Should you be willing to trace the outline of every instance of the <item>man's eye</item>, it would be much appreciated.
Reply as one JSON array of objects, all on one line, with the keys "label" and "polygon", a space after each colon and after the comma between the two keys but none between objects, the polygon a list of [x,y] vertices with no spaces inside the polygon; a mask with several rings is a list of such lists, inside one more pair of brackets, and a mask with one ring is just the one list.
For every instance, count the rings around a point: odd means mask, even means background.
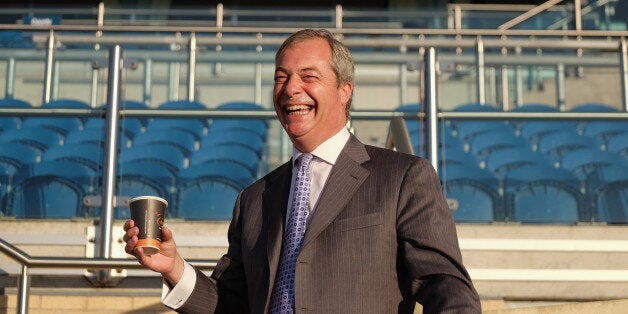
[{"label": "man's eye", "polygon": [[287,76],[275,76],[274,81],[275,79],[276,84],[277,83],[285,82],[287,80]]}]

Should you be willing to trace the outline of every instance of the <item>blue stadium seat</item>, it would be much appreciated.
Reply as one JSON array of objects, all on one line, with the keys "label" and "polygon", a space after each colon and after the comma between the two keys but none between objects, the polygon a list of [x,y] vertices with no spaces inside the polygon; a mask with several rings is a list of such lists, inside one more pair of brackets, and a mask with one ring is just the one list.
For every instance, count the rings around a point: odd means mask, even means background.
[{"label": "blue stadium seat", "polygon": [[[127,137],[131,139],[145,131],[145,127],[143,123],[140,119],[132,118],[123,118],[119,120],[119,131]],[[90,118],[85,121],[83,130],[87,130],[94,129],[99,130],[103,135],[106,129],[106,120],[101,118]]]},{"label": "blue stadium seat", "polygon": [[14,117],[0,117],[0,132],[2,132],[6,130],[17,129],[21,128],[21,119]]},{"label": "blue stadium seat", "polygon": [[63,136],[57,133],[53,132],[49,129],[41,127],[33,127],[31,128],[15,129],[6,131],[0,134],[0,143],[22,143],[35,148],[40,152],[42,152],[51,147],[58,146],[63,144]]},{"label": "blue stadium seat", "polygon": [[200,144],[203,148],[226,144],[239,145],[249,148],[261,156],[265,145],[265,140],[256,132],[245,129],[229,129],[217,134],[211,134],[203,138]]},{"label": "blue stadium seat", "polygon": [[32,40],[32,36],[26,35],[29,33],[18,31],[0,31],[0,48],[34,48],[35,46]]},{"label": "blue stadium seat", "polygon": [[[567,129],[575,128],[575,124],[569,121],[555,120],[516,120],[511,122],[515,128],[515,134],[527,140],[532,145],[536,145],[541,137],[553,133]],[[512,112],[538,112],[540,117],[546,112],[559,112],[557,107],[546,104],[525,104],[525,105],[518,107],[512,109]]]},{"label": "blue stadium seat", "polygon": [[71,132],[83,129],[83,124],[81,119],[77,118],[67,117],[28,117],[23,120],[22,124],[22,128],[44,127],[56,132],[64,136]]},{"label": "blue stadium seat", "polygon": [[622,158],[619,154],[599,150],[596,148],[590,148],[588,149],[583,149],[570,151],[563,154],[561,162],[561,167],[570,171],[582,180],[586,180],[589,174],[601,167],[615,165],[622,165],[628,168],[628,158]]},{"label": "blue stadium seat", "polygon": [[42,157],[40,151],[33,147],[25,144],[19,143],[12,143],[9,145],[0,145],[0,163],[5,167],[4,169],[11,172],[12,175],[16,170],[22,166],[32,163],[40,162]]},{"label": "blue stadium seat", "polygon": [[[90,128],[82,130],[69,133],[65,138],[64,145],[68,145],[80,143],[88,143],[97,144],[104,148],[105,138],[104,140],[105,133],[104,135],[105,129]],[[118,136],[119,144],[119,148],[130,147],[133,141],[124,133],[120,133]]]},{"label": "blue stadium seat", "polygon": [[[256,132],[265,139],[267,134],[268,125],[264,119],[242,118],[215,118],[209,126],[209,135],[213,132],[220,132],[224,130],[233,128],[240,129],[247,129]],[[233,102],[229,102],[222,104],[217,107],[218,110],[243,110],[247,111],[258,110],[263,110],[263,108],[255,103],[235,101]]]},{"label": "blue stadium seat", "polygon": [[572,123],[571,125],[563,121],[526,121],[521,123],[520,123],[516,132],[520,137],[525,139],[529,142],[530,146],[533,150],[537,150],[539,141],[545,136],[555,133],[561,132],[567,130],[575,130],[575,127]]},{"label": "blue stadium seat", "polygon": [[[207,130],[208,120],[204,118],[154,118],[149,121],[147,127],[154,128],[180,128],[192,133],[198,138],[199,138],[207,134]],[[185,100],[178,100],[176,101],[169,101],[159,105],[158,109],[183,110],[205,110],[209,108],[205,104],[198,102],[192,102]]]},{"label": "blue stadium seat", "polygon": [[86,167],[95,172],[99,172],[102,168],[104,157],[104,151],[101,145],[94,143],[76,143],[72,144],[67,144],[63,146],[57,146],[49,149],[42,154],[42,161],[63,160],[68,161],[73,163],[75,167],[78,166]]},{"label": "blue stadium seat", "polygon": [[603,145],[592,138],[578,135],[574,130],[566,130],[565,131],[553,133],[545,136],[539,140],[538,147],[538,151],[539,151],[551,157],[556,161],[560,161],[562,155],[569,151],[583,149],[596,148],[600,149]]},{"label": "blue stadium seat", "polygon": [[234,205],[240,190],[238,186],[232,185],[229,181],[225,181],[218,178],[210,177],[206,178],[200,178],[183,182],[179,184],[177,201],[178,207],[178,217],[188,220],[219,220],[226,221],[231,220]]},{"label": "blue stadium seat", "polygon": [[621,133],[609,138],[608,143],[607,141],[606,147],[607,151],[614,152],[619,154],[623,156],[628,156],[628,133]]},{"label": "blue stadium seat", "polygon": [[196,101],[180,100],[171,100],[173,101],[168,101],[159,105],[158,108],[161,109],[184,109],[201,110],[209,108],[205,105],[201,103]]},{"label": "blue stadium seat", "polygon": [[190,156],[190,165],[195,165],[205,163],[209,161],[220,161],[236,163],[246,167],[250,172],[252,176],[257,176],[260,159],[256,152],[244,146],[238,145],[221,144],[202,148]]},{"label": "blue stadium seat", "polygon": [[625,165],[612,165],[610,166],[600,167],[589,176],[587,187],[592,206],[592,210],[595,220],[612,224],[624,224],[628,223],[628,167]]},{"label": "blue stadium seat", "polygon": [[505,205],[508,211],[508,219],[525,223],[574,224],[580,221],[590,221],[590,215],[584,206],[583,197],[579,190],[580,186],[579,180],[569,171],[549,166],[527,165],[510,170],[504,178],[504,193]]},{"label": "blue stadium seat", "polygon": [[257,178],[251,174],[250,169],[240,164],[236,163],[219,160],[211,160],[206,162],[192,165],[188,168],[180,171],[177,176],[179,182],[187,182],[203,178],[212,178],[227,182],[232,185],[240,189],[243,189],[254,181]]},{"label": "blue stadium seat", "polygon": [[440,162],[441,166],[451,165],[455,164],[478,168],[480,163],[476,156],[472,154],[465,151],[462,147],[458,146],[441,146],[440,151]]},{"label": "blue stadium seat", "polygon": [[469,140],[469,150],[481,160],[483,160],[494,151],[506,148],[528,148],[528,142],[519,137],[516,137],[512,132],[495,130],[480,134],[479,134]]},{"label": "blue stadium seat", "polygon": [[464,165],[450,164],[441,168],[441,173],[440,175],[444,192],[446,198],[457,200],[458,208],[452,212],[454,219],[458,222],[491,223],[490,222],[504,219],[504,214],[500,211],[501,207],[501,203],[497,189],[499,182],[489,171]]},{"label": "blue stadium seat", "polygon": [[526,103],[512,109],[513,112],[559,112],[559,110],[556,106],[548,105],[550,104],[538,103]]},{"label": "blue stadium seat", "polygon": [[[69,117],[48,116],[44,117],[28,117],[23,119],[22,128],[43,127],[53,130],[64,136],[68,133],[75,130],[81,130],[83,127],[83,123],[85,119],[77,117]],[[56,99],[43,104],[41,108],[52,109],[90,109],[91,107],[86,103],[79,100],[69,99]]]},{"label": "blue stadium seat", "polygon": [[503,179],[506,174],[511,170],[526,165],[532,165],[551,166],[550,160],[545,155],[529,150],[531,149],[520,147],[513,147],[511,148],[505,148],[490,153],[485,160],[485,167],[493,173],[494,173],[496,177]]},{"label": "blue stadium seat", "polygon": [[33,106],[28,102],[24,100],[12,98],[2,98],[4,99],[0,99],[0,107],[15,108],[32,108]]},{"label": "blue stadium seat", "polygon": [[200,144],[195,136],[188,132],[180,129],[153,129],[147,128],[146,132],[143,133],[134,137],[133,141],[133,145],[142,146],[158,144],[170,145],[184,152],[186,157],[189,157],[194,151],[198,150]]},{"label": "blue stadium seat", "polygon": [[621,121],[588,121],[583,127],[582,133],[583,135],[595,138],[605,143],[611,138],[616,135],[624,133],[628,133],[628,122]]},{"label": "blue stadium seat", "polygon": [[73,163],[64,161],[50,161],[30,164],[19,169],[15,177],[13,188],[6,196],[6,209],[7,215],[23,218],[71,218],[85,215],[83,199],[88,187],[92,182],[95,173],[91,173],[82,167],[76,167]]},{"label": "blue stadium seat", "polygon": [[[123,163],[119,163],[118,172],[119,173],[116,186],[116,195],[131,198],[144,195],[152,195],[161,197],[167,200],[169,204],[167,211],[167,216],[174,216],[173,212],[175,205],[173,198],[173,194],[176,188],[176,176],[166,168],[153,162],[139,160]],[[131,217],[127,206],[120,206],[115,208],[114,215],[115,219],[127,219]]]},{"label": "blue stadium seat", "polygon": [[189,161],[184,152],[170,145],[162,144],[152,144],[148,145],[135,145],[130,148],[121,150],[119,157],[119,162],[126,163],[133,161],[144,161],[153,162],[167,168],[171,173],[176,174],[181,169],[187,168]]},{"label": "blue stadium seat", "polygon": [[200,138],[208,134],[207,125],[203,120],[197,119],[184,119],[162,118],[157,119],[152,119],[148,124],[146,128],[148,132],[148,130],[178,129],[186,131],[192,134],[198,138]]},{"label": "blue stadium seat", "polygon": [[579,104],[573,107],[570,111],[575,112],[618,112],[618,109],[606,104],[596,103],[582,103],[584,104]]},{"label": "blue stadium seat", "polygon": [[454,108],[454,111],[461,112],[495,112],[502,111],[496,105],[492,104],[469,103],[468,103],[457,106],[457,107]]}]

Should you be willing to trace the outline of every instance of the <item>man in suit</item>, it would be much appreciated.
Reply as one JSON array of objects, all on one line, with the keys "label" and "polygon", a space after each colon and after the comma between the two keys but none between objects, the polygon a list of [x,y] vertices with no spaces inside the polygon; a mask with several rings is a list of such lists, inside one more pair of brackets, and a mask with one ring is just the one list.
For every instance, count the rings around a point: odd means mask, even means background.
[{"label": "man in suit", "polygon": [[[172,232],[164,226],[161,254],[146,256],[140,248],[134,250],[138,232],[132,219],[125,223],[126,252],[136,256],[141,264],[162,274],[164,278],[163,303],[181,313],[290,313],[294,312],[335,313],[412,313],[417,302],[422,303],[424,313],[480,313],[480,300],[462,263],[454,222],[442,193],[437,175],[429,162],[422,158],[362,144],[346,128],[354,82],[354,64],[349,51],[329,31],[308,29],[297,32],[285,41],[276,54],[274,105],[278,118],[294,145],[293,159],[241,191],[237,200],[228,234],[229,248],[209,278],[186,262],[177,252]],[[302,220],[305,232],[297,241],[294,237],[299,213],[304,212]],[[294,197],[302,192],[302,181],[307,185],[304,202]],[[302,166],[301,158],[311,160],[308,166]]]}]

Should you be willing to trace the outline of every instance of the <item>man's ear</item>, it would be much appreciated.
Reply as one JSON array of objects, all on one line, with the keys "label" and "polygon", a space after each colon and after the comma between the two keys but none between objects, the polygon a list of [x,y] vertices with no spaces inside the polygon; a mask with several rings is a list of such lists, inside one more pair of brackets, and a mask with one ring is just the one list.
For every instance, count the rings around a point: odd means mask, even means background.
[{"label": "man's ear", "polygon": [[339,89],[340,91],[341,103],[346,106],[348,101],[350,100],[352,96],[353,84],[350,82],[345,82]]}]

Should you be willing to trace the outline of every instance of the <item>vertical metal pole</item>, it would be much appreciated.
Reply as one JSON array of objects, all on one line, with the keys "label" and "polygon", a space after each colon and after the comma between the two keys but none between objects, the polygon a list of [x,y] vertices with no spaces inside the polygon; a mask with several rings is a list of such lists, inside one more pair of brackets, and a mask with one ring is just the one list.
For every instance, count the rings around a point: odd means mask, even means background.
[{"label": "vertical metal pole", "polygon": [[[113,219],[114,209],[116,170],[116,162],[118,147],[119,112],[120,98],[120,80],[121,76],[122,52],[119,45],[116,45],[110,49],[109,54],[108,89],[107,99],[106,122],[105,147],[105,155],[103,169],[103,184],[101,216],[100,219],[99,257],[104,258],[111,258],[111,237],[112,233],[111,228]],[[99,271],[98,282],[105,283],[109,281],[109,271]]]},{"label": "vertical metal pole", "polygon": [[189,51],[188,74],[188,100],[192,103],[195,99],[195,84],[196,62],[196,56],[197,46],[196,37],[193,31],[190,36]]},{"label": "vertical metal pole", "polygon": [[92,78],[91,91],[90,104],[92,108],[94,108],[98,107],[97,100],[98,102],[98,96],[97,98],[98,90],[98,80],[99,68],[97,67],[92,67]]},{"label": "vertical metal pole", "polygon": [[459,5],[456,5],[454,9],[454,28],[457,29],[462,29],[462,14],[461,9]]},{"label": "vertical metal pole", "polygon": [[574,15],[575,27],[578,31],[582,30],[582,18],[581,5],[581,1],[579,0],[574,0]]},{"label": "vertical metal pole", "polygon": [[256,104],[261,104],[262,102],[262,63],[259,62],[255,64],[255,69],[254,73],[255,77],[254,79],[255,83],[254,92],[254,100]]},{"label": "vertical metal pole", "polygon": [[485,85],[484,52],[483,41],[480,35],[477,39],[476,52],[476,57],[477,79],[477,102],[482,105],[486,103],[485,90]]},{"label": "vertical metal pole", "polygon": [[405,64],[401,64],[399,67],[399,102],[400,104],[404,104],[408,103],[407,98],[407,90],[408,80],[407,76],[408,70],[408,66]]},{"label": "vertical metal pole", "polygon": [[217,5],[216,12],[216,26],[217,28],[221,28],[223,27],[224,13],[224,7],[222,3],[218,3]]},{"label": "vertical metal pole", "polygon": [[342,5],[338,4],[337,4],[335,8],[335,25],[336,29],[342,29],[343,27],[343,9]]},{"label": "vertical metal pole", "polygon": [[144,65],[144,74],[143,95],[143,103],[147,106],[149,106],[151,102],[151,98],[152,78],[152,59],[146,59]]},{"label": "vertical metal pole", "polygon": [[628,49],[627,44],[625,38],[622,38],[619,45],[620,67],[621,85],[622,99],[623,111],[628,113]]},{"label": "vertical metal pole", "polygon": [[7,61],[7,71],[5,77],[5,98],[13,98],[14,92],[15,69],[15,58],[9,58]]},{"label": "vertical metal pole", "polygon": [[170,62],[169,65],[169,77],[168,96],[168,100],[178,100],[179,98],[179,74],[180,64],[177,62]]},{"label": "vertical metal pole", "polygon": [[51,100],[53,100],[58,99],[60,82],[60,62],[57,60],[53,62],[52,83],[51,96]]},{"label": "vertical metal pole", "polygon": [[502,108],[504,111],[508,111],[510,106],[509,101],[509,73],[508,66],[504,65],[502,65],[501,72],[501,78]]},{"label": "vertical metal pole", "polygon": [[[523,80],[522,67],[518,64],[515,69],[515,73],[516,95],[516,106],[519,107],[523,105]],[[517,47],[516,52],[517,56],[520,56],[522,52],[521,47]]]},{"label": "vertical metal pole", "polygon": [[436,53],[435,48],[431,47],[427,49],[425,56],[425,93],[426,129],[427,156],[435,170],[438,172],[438,141],[437,136],[438,132],[437,127],[437,95],[436,86],[437,82],[436,73]]},{"label": "vertical metal pole", "polygon": [[46,55],[45,69],[44,80],[44,89],[43,100],[42,98],[43,103],[47,103],[50,101],[51,97],[52,72],[53,70],[54,48],[54,31],[50,29],[47,46]]},{"label": "vertical metal pole", "polygon": [[19,286],[17,305],[17,313],[24,314],[28,312],[29,302],[29,292],[30,280],[28,274],[28,265],[22,265],[22,272],[20,277]]},{"label": "vertical metal pole", "polygon": [[496,71],[495,67],[489,67],[488,70],[488,77],[489,79],[487,88],[488,90],[488,98],[487,102],[495,104],[496,102],[497,104],[497,80],[496,75],[497,71]]},{"label": "vertical metal pole", "polygon": [[561,63],[557,65],[556,72],[556,86],[557,108],[561,111],[565,111],[565,68],[564,64]]}]

